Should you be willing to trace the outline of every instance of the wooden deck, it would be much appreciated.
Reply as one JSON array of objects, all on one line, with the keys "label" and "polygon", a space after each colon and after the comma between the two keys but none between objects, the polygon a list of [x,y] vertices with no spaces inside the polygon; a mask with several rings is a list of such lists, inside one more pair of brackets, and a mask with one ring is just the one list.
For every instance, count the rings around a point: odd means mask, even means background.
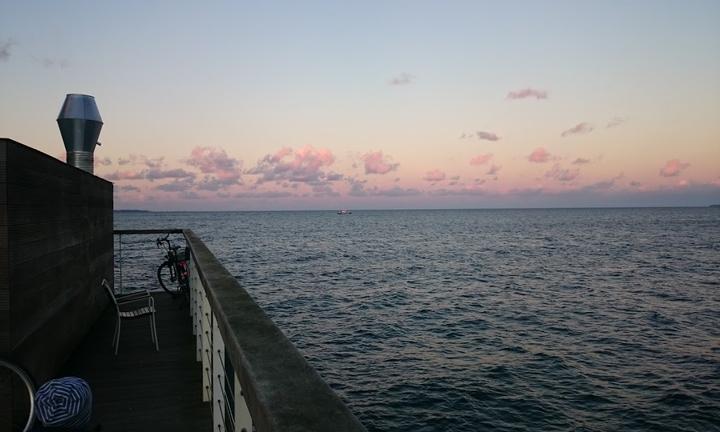
[{"label": "wooden deck", "polygon": [[213,428],[209,403],[202,402],[202,373],[200,363],[195,361],[195,338],[192,334],[187,302],[175,300],[163,292],[153,293],[156,302],[158,331],[160,351],[156,352],[152,342],[147,317],[124,322],[120,339],[119,354],[115,356],[111,347],[115,321],[114,311],[110,306],[91,330],[89,334],[69,360],[61,375],[82,377],[90,384],[94,399],[92,426],[101,425],[103,432],[116,431],[209,431]]}]

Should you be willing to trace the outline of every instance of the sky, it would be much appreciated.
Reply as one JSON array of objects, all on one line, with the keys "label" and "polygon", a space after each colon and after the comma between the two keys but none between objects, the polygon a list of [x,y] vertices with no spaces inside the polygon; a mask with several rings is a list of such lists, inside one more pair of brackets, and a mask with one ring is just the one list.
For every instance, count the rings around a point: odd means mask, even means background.
[{"label": "sky", "polygon": [[235,210],[661,206],[701,206],[720,203],[720,1],[411,1],[303,2],[15,1],[0,0],[0,134],[63,160],[66,153],[55,121],[66,93],[81,93],[95,96],[104,124],[95,156],[95,174],[114,182],[115,209],[184,210]]}]

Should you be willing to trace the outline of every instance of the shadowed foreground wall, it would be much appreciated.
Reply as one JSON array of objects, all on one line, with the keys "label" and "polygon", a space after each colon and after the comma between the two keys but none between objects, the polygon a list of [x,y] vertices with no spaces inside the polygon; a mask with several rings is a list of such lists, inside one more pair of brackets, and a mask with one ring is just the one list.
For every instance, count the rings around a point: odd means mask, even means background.
[{"label": "shadowed foreground wall", "polygon": [[[113,275],[113,192],[111,183],[59,161],[54,158],[11,140],[0,138],[0,356],[9,359],[27,370],[38,385],[53,377],[85,335],[108,302],[98,285],[103,277],[111,279]],[[8,391],[7,377],[0,376],[0,430],[10,430],[11,417],[8,406],[20,406],[23,395],[15,382]]]}]

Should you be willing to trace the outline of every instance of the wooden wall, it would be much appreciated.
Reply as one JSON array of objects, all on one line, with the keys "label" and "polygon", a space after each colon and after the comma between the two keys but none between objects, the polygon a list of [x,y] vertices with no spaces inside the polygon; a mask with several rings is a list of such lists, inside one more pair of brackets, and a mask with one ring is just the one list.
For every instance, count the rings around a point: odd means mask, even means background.
[{"label": "wooden wall", "polygon": [[[111,183],[9,139],[0,139],[0,356],[9,359],[27,370],[38,385],[53,377],[93,324],[108,302],[99,284],[103,276],[112,282],[113,272],[113,188]],[[0,430],[5,430],[0,419]]]}]

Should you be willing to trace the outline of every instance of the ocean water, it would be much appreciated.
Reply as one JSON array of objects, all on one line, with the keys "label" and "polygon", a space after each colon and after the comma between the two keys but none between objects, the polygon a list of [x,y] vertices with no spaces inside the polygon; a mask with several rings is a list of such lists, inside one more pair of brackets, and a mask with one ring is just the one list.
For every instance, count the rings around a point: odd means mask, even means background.
[{"label": "ocean water", "polygon": [[[705,208],[648,209],[468,210],[428,211],[356,211],[346,217],[330,212],[127,213],[115,213],[116,228],[191,228],[196,232],[371,431],[614,431],[619,430],[720,431],[720,209]],[[152,279],[161,254],[149,238],[124,238],[125,256],[139,267],[131,270],[125,263],[123,280],[128,286]],[[140,249],[149,251],[149,258],[133,259]]]}]

